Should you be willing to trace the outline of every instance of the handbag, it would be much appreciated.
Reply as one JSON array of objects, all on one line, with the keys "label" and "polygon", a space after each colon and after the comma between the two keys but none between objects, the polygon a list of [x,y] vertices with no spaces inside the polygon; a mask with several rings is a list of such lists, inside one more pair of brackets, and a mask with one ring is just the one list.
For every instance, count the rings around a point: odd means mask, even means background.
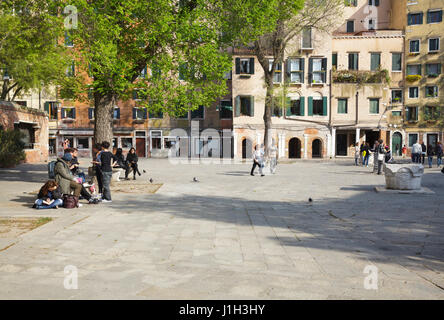
[{"label": "handbag", "polygon": [[385,157],[386,156],[382,153],[378,153],[378,161],[383,161]]},{"label": "handbag", "polygon": [[79,198],[73,195],[69,195],[65,194],[63,197],[63,207],[68,209],[77,208],[79,203]]}]

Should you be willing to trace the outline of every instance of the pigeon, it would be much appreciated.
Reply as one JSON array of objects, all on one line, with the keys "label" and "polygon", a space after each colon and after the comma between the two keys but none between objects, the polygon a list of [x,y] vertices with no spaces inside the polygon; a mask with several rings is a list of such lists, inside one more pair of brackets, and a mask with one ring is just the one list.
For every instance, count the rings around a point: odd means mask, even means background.
[{"label": "pigeon", "polygon": [[309,198],[308,200],[310,203],[313,202],[312,198]]},{"label": "pigeon", "polygon": [[143,169],[143,173],[146,173],[146,171],[147,170]]},{"label": "pigeon", "polygon": [[193,179],[193,182],[199,182],[199,181],[195,176]]},{"label": "pigeon", "polygon": [[149,180],[150,183],[153,183],[153,179],[151,177]]}]

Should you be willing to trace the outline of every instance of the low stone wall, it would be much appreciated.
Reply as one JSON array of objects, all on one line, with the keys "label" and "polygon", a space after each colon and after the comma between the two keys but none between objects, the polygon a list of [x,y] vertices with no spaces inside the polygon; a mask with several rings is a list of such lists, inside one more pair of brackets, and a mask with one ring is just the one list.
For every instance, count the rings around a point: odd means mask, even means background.
[{"label": "low stone wall", "polygon": [[26,157],[25,163],[34,163],[43,162],[48,160],[48,148],[49,150],[48,141],[49,138],[48,133],[48,118],[44,112],[34,109],[27,108],[11,102],[0,101],[0,124],[5,130],[10,129],[14,129],[15,125],[20,124],[18,123],[26,124],[32,127],[34,132],[34,142],[32,148],[25,149]]},{"label": "low stone wall", "polygon": [[424,167],[419,164],[411,164],[385,164],[384,167],[386,186],[387,189],[402,190],[417,190],[421,189],[421,182],[424,171]]}]

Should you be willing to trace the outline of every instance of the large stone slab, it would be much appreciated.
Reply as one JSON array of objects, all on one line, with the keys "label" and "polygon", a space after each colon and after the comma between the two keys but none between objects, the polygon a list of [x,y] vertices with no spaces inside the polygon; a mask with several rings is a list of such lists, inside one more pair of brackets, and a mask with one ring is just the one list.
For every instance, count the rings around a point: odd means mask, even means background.
[{"label": "large stone slab", "polygon": [[413,163],[411,164],[385,164],[384,167],[386,186],[387,189],[402,190],[421,190],[421,181],[424,171],[424,167],[420,164]]}]

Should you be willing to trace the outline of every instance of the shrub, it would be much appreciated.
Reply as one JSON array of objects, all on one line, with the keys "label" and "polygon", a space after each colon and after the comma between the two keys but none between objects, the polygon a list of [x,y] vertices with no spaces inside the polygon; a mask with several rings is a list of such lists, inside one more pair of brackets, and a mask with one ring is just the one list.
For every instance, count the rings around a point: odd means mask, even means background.
[{"label": "shrub", "polygon": [[409,82],[413,82],[418,81],[422,79],[422,76],[420,75],[407,75],[406,77],[406,81]]},{"label": "shrub", "polygon": [[7,168],[12,167],[18,164],[25,159],[24,144],[21,140],[22,136],[21,132],[17,130],[5,130],[7,131],[0,130],[0,167],[5,167]]}]

